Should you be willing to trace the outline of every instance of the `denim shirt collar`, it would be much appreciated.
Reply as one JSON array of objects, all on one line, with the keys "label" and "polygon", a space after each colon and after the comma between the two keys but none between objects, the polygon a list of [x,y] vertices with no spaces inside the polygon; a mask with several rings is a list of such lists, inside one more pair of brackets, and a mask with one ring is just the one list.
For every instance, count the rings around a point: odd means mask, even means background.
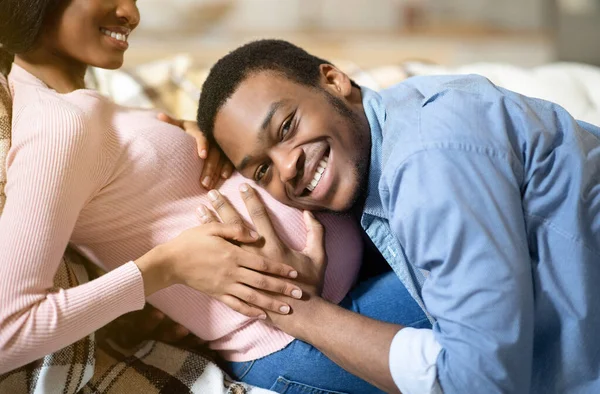
[{"label": "denim shirt collar", "polygon": [[382,96],[374,91],[365,87],[361,87],[362,99],[363,107],[370,127],[371,137],[371,144],[370,163],[366,198],[361,219],[361,223],[365,228],[367,216],[376,216],[382,218],[387,217],[381,201],[379,190],[379,184],[382,173],[382,153],[383,131],[387,115]]}]

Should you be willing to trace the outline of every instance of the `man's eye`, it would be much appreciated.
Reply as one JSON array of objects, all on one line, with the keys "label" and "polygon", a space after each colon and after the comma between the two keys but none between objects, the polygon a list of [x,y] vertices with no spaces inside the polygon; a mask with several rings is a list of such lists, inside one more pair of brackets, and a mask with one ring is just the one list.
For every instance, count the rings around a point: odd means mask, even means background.
[{"label": "man's eye", "polygon": [[266,174],[268,170],[269,166],[265,164],[258,166],[255,176],[255,180],[256,182],[260,182]]},{"label": "man's eye", "polygon": [[281,140],[284,140],[289,132],[291,128],[292,124],[292,117],[290,117],[283,123],[282,128],[281,136]]}]

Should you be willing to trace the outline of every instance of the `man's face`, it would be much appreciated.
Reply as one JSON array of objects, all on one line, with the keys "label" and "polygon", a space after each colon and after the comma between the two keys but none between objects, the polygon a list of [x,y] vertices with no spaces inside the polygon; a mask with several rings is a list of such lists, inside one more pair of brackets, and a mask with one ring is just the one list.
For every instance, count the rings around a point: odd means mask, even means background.
[{"label": "man's face", "polygon": [[279,74],[269,71],[259,72],[247,77],[218,113],[215,120],[214,137],[227,156],[244,176],[255,181],[281,202],[300,209],[342,211],[350,209],[360,195],[361,185],[366,182],[370,148],[370,131],[362,105],[359,89],[352,87],[347,76],[332,67],[322,66],[323,81],[320,89],[300,85]]}]

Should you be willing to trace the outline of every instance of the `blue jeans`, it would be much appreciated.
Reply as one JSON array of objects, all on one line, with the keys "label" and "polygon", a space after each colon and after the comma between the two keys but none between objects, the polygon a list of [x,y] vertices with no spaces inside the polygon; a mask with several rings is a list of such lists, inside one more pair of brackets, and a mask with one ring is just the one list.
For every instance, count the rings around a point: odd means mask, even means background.
[{"label": "blue jeans", "polygon": [[[284,349],[257,360],[246,362],[229,362],[229,368],[233,378],[252,385],[287,394],[300,394],[357,393],[366,394],[383,392],[361,379],[347,372],[329,359],[315,347],[295,339]],[[381,321],[419,328],[432,328],[430,323],[422,310],[409,294],[395,274],[391,271],[361,283],[347,295],[340,305],[344,308]],[[378,335],[365,332],[364,335]]]}]

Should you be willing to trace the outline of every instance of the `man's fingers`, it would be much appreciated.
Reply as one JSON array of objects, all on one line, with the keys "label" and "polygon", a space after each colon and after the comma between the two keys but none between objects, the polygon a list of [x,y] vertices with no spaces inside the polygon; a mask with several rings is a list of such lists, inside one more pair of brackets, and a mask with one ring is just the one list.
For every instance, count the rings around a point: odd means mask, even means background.
[{"label": "man's fingers", "polygon": [[[205,225],[204,229],[211,235],[222,238],[226,240],[234,241],[240,243],[254,243],[259,239],[259,235],[242,224],[231,224],[212,222]],[[248,253],[234,245],[229,245],[235,248],[240,253],[244,253],[244,257]]]},{"label": "man's fingers", "polygon": [[214,222],[219,222],[213,213],[206,206],[202,205],[200,205],[197,209],[197,214],[200,220],[203,224],[206,224]]},{"label": "man's fingers", "polygon": [[265,206],[256,191],[246,183],[243,183],[240,187],[241,194],[248,210],[250,216],[258,232],[267,239],[272,242],[281,242],[274,229],[267,210]]},{"label": "man's fingers", "polygon": [[235,311],[241,314],[249,317],[256,318],[263,320],[266,319],[266,315],[264,311],[256,307],[251,306],[247,304],[239,299],[233,296],[229,295],[224,295],[218,299]]},{"label": "man's fingers", "polygon": [[221,219],[224,223],[233,224],[237,224],[246,225],[246,223],[239,213],[237,211],[231,204],[221,193],[216,190],[211,190],[208,194],[210,200],[213,207],[218,214]]},{"label": "man's fingers", "polygon": [[[298,287],[278,278],[271,277],[255,271],[246,269],[241,269],[238,281],[243,283],[256,289],[284,295],[298,299],[302,298],[302,290]],[[260,305],[247,299],[240,297],[247,302],[271,310],[275,310],[264,305]]]},{"label": "man's fingers", "polygon": [[303,213],[304,220],[307,230],[307,244],[304,253],[316,262],[324,262],[326,253],[325,248],[324,226],[315,218],[312,212],[305,210]]},{"label": "man's fingers", "polygon": [[[213,212],[203,205],[202,205],[197,208],[197,212],[201,222],[204,224],[217,223],[219,225],[209,229],[212,235],[218,236],[222,238],[243,243],[255,243],[259,238],[258,233],[247,227],[242,219],[238,216],[228,217],[231,215],[227,214],[225,216],[229,218],[229,222],[221,223],[216,217]],[[224,202],[228,203],[221,195],[220,198],[226,201]]]}]

